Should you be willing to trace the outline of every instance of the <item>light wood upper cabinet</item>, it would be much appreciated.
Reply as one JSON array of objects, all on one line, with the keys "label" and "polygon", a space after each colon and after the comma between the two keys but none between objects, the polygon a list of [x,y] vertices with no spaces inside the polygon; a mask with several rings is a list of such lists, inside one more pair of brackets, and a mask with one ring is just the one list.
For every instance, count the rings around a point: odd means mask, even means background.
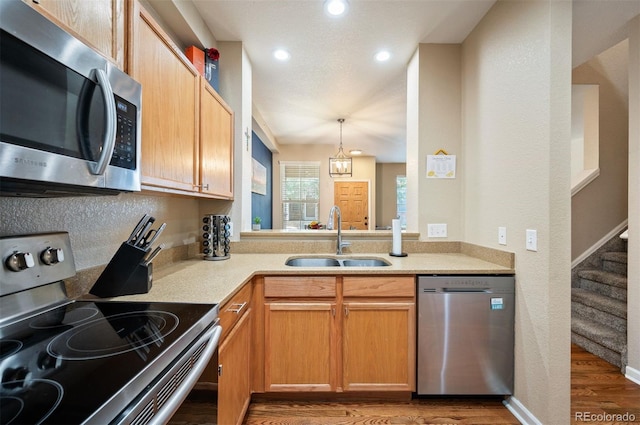
[{"label": "light wood upper cabinet", "polygon": [[200,182],[201,192],[222,198],[233,198],[233,133],[234,115],[231,109],[204,78],[200,78],[201,93],[200,98]]},{"label": "light wood upper cabinet", "polygon": [[86,42],[115,63],[120,69],[125,70],[125,35],[126,21],[125,0],[22,0],[44,15],[71,32]]},{"label": "light wood upper cabinet", "polygon": [[148,12],[135,0],[131,23],[129,57],[129,73],[142,84],[142,152],[141,165],[143,189],[175,194],[222,199],[233,199],[233,135],[234,115],[232,110],[202,76]]},{"label": "light wood upper cabinet", "polygon": [[200,94],[199,74],[171,41],[167,34],[162,30],[144,8],[134,2],[129,67],[129,73],[142,84],[142,148],[141,168],[143,185],[191,192],[197,189],[198,143],[199,98]]}]

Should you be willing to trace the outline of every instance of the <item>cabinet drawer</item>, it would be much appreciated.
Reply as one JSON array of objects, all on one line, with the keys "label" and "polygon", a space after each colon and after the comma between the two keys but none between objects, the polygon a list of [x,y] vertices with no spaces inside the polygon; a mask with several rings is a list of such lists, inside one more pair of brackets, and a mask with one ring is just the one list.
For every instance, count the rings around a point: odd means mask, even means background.
[{"label": "cabinet drawer", "polygon": [[328,276],[291,276],[289,277],[264,277],[264,293],[265,297],[336,297],[336,278]]},{"label": "cabinet drawer", "polygon": [[223,332],[221,338],[221,342],[231,330],[237,322],[249,308],[252,294],[252,285],[250,281],[244,285],[240,291],[233,296],[232,299],[227,302],[221,307],[219,312],[220,324],[222,326]]},{"label": "cabinet drawer", "polygon": [[379,277],[365,276],[345,276],[343,279],[343,297],[414,297],[415,291],[415,278],[412,276],[383,276]]}]

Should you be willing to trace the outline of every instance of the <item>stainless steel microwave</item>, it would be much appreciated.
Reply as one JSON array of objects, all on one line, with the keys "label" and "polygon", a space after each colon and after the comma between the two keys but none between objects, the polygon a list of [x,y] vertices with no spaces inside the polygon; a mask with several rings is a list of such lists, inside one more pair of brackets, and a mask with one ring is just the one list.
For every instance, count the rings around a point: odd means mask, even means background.
[{"label": "stainless steel microwave", "polygon": [[140,191],[140,177],[141,85],[97,52],[54,24],[21,0],[1,0],[0,8],[0,196],[47,196],[93,194],[116,194],[123,191]]}]

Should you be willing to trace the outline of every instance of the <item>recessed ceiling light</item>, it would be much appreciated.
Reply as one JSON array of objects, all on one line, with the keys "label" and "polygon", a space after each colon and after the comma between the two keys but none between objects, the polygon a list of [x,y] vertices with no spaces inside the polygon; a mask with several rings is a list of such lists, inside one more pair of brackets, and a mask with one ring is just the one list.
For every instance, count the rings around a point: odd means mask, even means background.
[{"label": "recessed ceiling light", "polygon": [[358,149],[354,149],[349,151],[349,153],[352,155],[360,155],[364,152],[362,150]]},{"label": "recessed ceiling light", "polygon": [[382,62],[389,60],[391,56],[390,52],[384,50],[377,53],[376,52],[375,58],[377,61]]},{"label": "recessed ceiling light", "polygon": [[346,0],[325,0],[325,11],[329,14],[333,16],[340,16],[344,14],[347,10],[348,4]]},{"label": "recessed ceiling light", "polygon": [[273,54],[275,58],[281,61],[285,61],[289,60],[291,56],[289,52],[287,50],[283,49],[276,49]]}]

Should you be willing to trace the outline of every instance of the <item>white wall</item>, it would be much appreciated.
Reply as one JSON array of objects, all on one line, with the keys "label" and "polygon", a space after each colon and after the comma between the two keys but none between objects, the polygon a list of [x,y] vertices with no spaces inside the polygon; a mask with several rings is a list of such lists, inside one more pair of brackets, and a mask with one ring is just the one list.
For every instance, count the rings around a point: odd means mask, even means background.
[{"label": "white wall", "polygon": [[640,307],[640,249],[640,15],[631,22],[629,42],[629,180],[628,219],[629,230],[628,249],[628,292],[627,303],[628,313],[627,317],[628,357],[627,376],[633,375],[635,381],[640,383]]},{"label": "white wall", "polygon": [[220,55],[220,94],[228,104],[234,112],[234,200],[230,213],[233,224],[232,240],[238,240],[240,231],[251,229],[251,172],[252,168],[250,139],[252,126],[252,73],[251,64],[245,51],[242,42],[218,42],[218,48]]},{"label": "white wall", "polygon": [[[429,223],[446,223],[448,228],[447,240],[460,240],[463,235],[462,187],[464,171],[463,164],[465,160],[461,154],[461,82],[460,74],[461,56],[461,46],[450,44],[420,44],[409,65],[408,71],[407,138],[407,199],[408,205],[407,230],[420,232],[422,239],[427,239],[427,227]],[[456,179],[426,179],[426,155],[432,155],[442,149],[458,158]],[[417,201],[417,207],[409,204]]]},{"label": "white wall", "polygon": [[[463,44],[463,129],[465,241],[516,252],[516,358],[514,406],[523,405],[541,423],[569,423],[570,413],[570,166],[571,86],[571,3],[551,1],[525,2],[498,1]],[[537,229],[538,252],[525,250],[525,229]],[[497,245],[497,228],[507,226],[507,247]]]},{"label": "white wall", "polygon": [[579,258],[601,239],[627,219],[628,213],[627,198],[628,174],[627,169],[629,136],[628,85],[628,43],[626,39],[572,70],[572,84],[595,84],[599,85],[598,106],[599,116],[595,115],[599,139],[597,146],[599,150],[596,156],[599,164],[599,175],[572,197],[572,259]]}]

